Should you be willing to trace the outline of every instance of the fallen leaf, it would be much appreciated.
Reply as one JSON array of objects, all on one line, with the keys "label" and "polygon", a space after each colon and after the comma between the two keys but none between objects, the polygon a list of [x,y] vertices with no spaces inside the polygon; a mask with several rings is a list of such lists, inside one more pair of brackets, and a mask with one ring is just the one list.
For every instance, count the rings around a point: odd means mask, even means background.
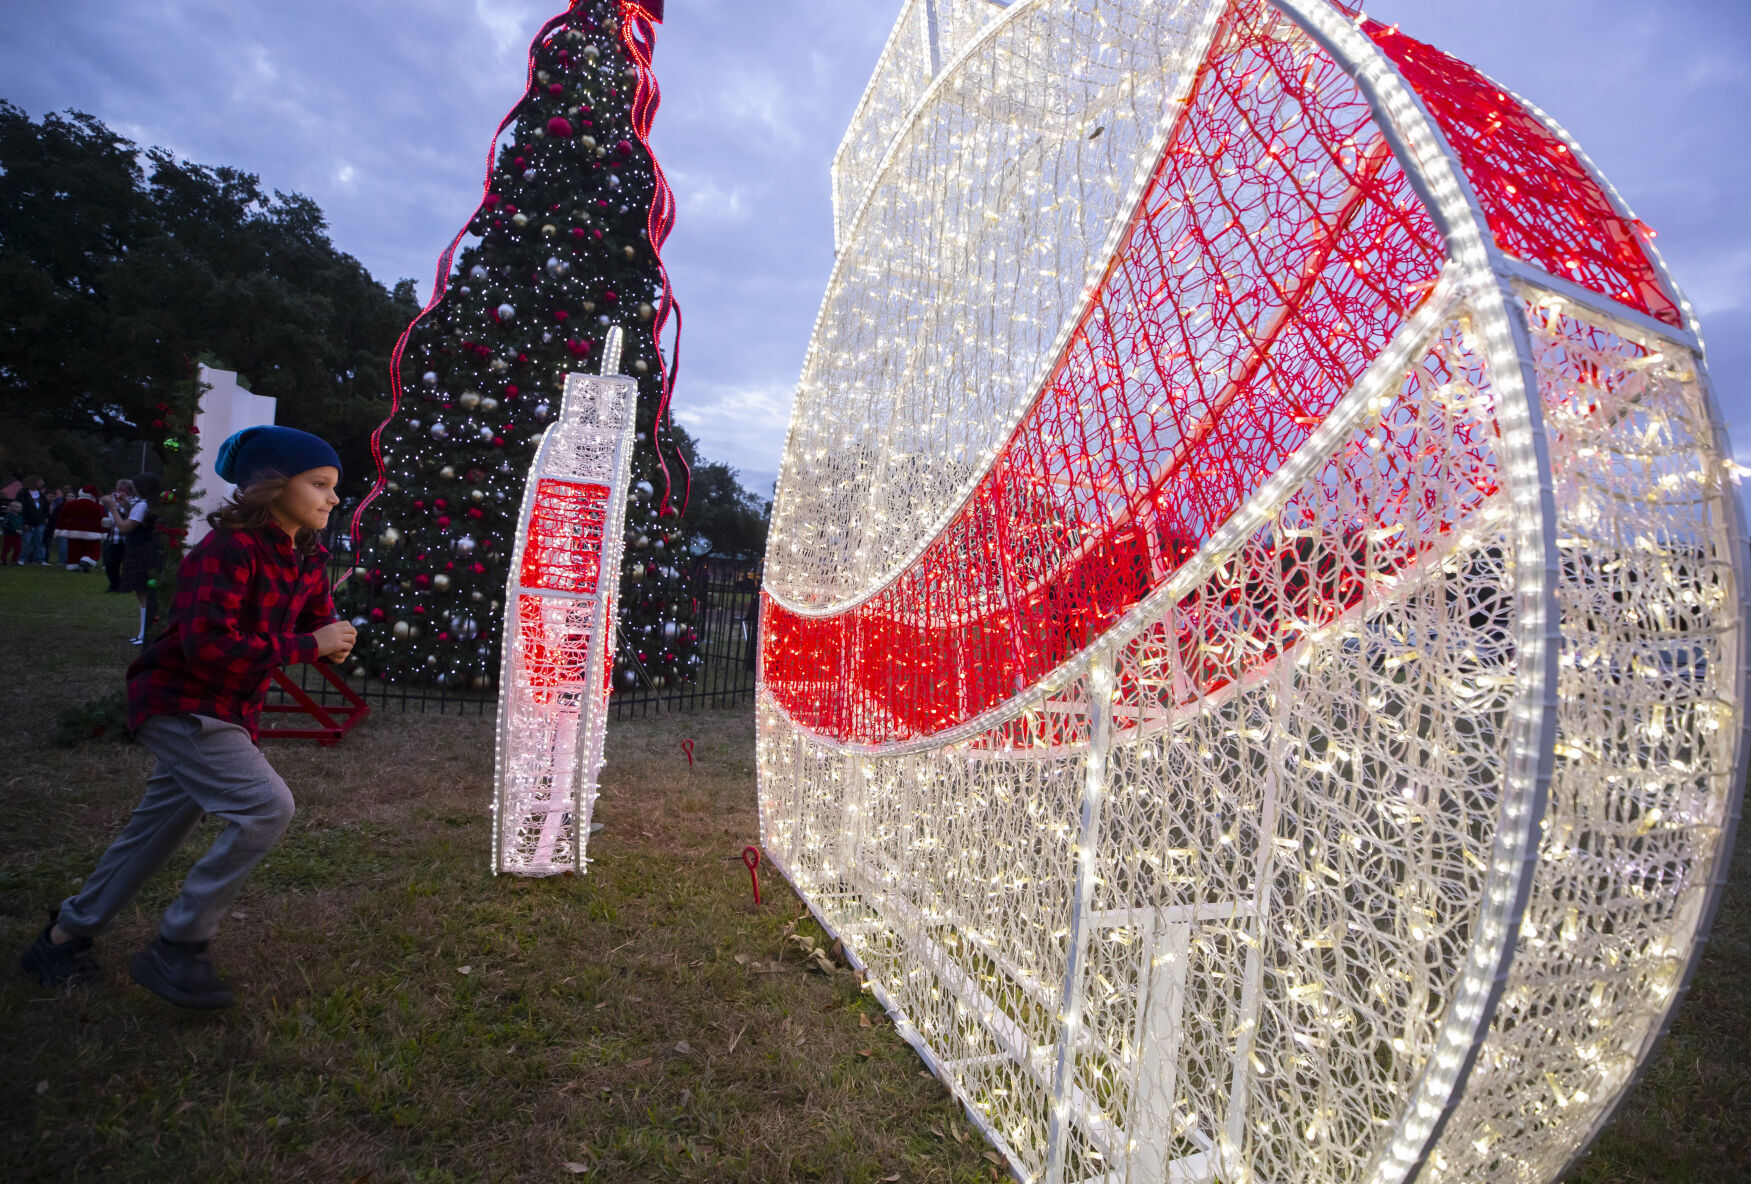
[{"label": "fallen leaf", "polygon": [[859,1018],[859,1026],[863,1028],[869,1028],[873,1027],[868,1015],[864,1013],[860,1013]]},{"label": "fallen leaf", "polygon": [[592,1170],[592,1166],[585,1163],[568,1161],[563,1164],[565,1170],[573,1174],[579,1175],[588,1173]]},{"label": "fallen leaf", "polygon": [[179,1115],[193,1108],[195,1104],[193,1100],[186,1100],[178,1106],[176,1113]]},{"label": "fallen leaf", "polygon": [[604,1001],[595,1005],[595,1010],[600,1010],[608,1006],[608,1002]]},{"label": "fallen leaf", "polygon": [[737,1045],[746,1031],[748,1026],[746,1022],[731,1040],[726,1053],[733,1053]]},{"label": "fallen leaf", "polygon": [[233,919],[242,920],[246,920],[249,914],[245,911],[234,911],[230,914]]},{"label": "fallen leaf", "polygon": [[734,959],[738,964],[746,965],[751,961],[748,955],[741,953],[734,954]]},{"label": "fallen leaf", "polygon": [[471,965],[464,965],[457,968],[459,974],[466,976],[470,974],[472,969]]},{"label": "fallen leaf", "polygon": [[894,1184],[894,1182],[900,1181],[903,1177],[897,1172],[888,1176],[881,1178],[880,1184]]},{"label": "fallen leaf", "polygon": [[49,1082],[45,1080],[37,1082],[36,1089],[36,1093],[40,1095],[45,1094],[49,1087]]},{"label": "fallen leaf", "polygon": [[991,1163],[1000,1167],[1003,1166],[1004,1161],[997,1153],[988,1150],[983,1153],[983,1157]]},{"label": "fallen leaf", "polygon": [[929,1079],[933,1079],[934,1075],[927,1071],[920,1071],[918,1075],[923,1078]]},{"label": "fallen leaf", "polygon": [[873,1056],[873,1048],[865,1049],[858,1050],[858,1055],[867,1058]]},{"label": "fallen leaf", "polygon": [[693,1051],[690,1045],[685,1041],[680,1041],[675,1046],[675,1051],[682,1055],[688,1055]]},{"label": "fallen leaf", "polygon": [[634,996],[627,996],[627,1002],[638,1003],[644,1001],[642,997]]},{"label": "fallen leaf", "polygon": [[633,1068],[641,1068],[649,1065],[653,1062],[654,1058],[650,1057],[646,1057],[639,1060],[635,1061],[629,1063],[628,1067]]}]

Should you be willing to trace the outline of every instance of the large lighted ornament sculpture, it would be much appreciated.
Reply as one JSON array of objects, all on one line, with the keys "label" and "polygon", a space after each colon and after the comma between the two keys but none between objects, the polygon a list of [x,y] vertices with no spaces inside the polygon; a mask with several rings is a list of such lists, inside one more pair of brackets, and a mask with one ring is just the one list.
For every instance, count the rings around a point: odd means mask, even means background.
[{"label": "large lighted ornament sculpture", "polygon": [[1540,112],[1459,61],[1326,0],[908,0],[834,165],[838,258],[802,375],[774,512],[764,591],[759,748],[763,842],[919,1048],[1023,1179],[1051,1181],[1554,1181],[1610,1117],[1682,994],[1724,874],[1744,769],[1744,538],[1694,320],[1641,225],[1566,135]]},{"label": "large lighted ornament sculpture", "polygon": [[494,871],[534,876],[586,872],[585,850],[601,764],[614,649],[615,595],[622,556],[638,393],[635,379],[617,375],[623,335],[616,326],[608,331],[600,376],[567,374],[558,421],[545,430],[529,473],[506,590],[494,794]]}]

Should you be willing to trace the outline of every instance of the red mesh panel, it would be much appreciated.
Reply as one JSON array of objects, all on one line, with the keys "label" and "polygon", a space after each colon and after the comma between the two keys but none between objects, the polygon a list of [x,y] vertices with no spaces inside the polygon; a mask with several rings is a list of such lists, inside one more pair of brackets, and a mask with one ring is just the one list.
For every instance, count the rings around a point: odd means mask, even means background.
[{"label": "red mesh panel", "polygon": [[538,483],[523,555],[519,582],[526,588],[588,595],[597,591],[603,536],[610,490],[605,486],[542,478]]},{"label": "red mesh panel", "polygon": [[1571,151],[1536,117],[1472,66],[1371,19],[1362,26],[1393,62],[1424,103],[1450,143],[1477,194],[1498,245],[1508,254],[1670,324],[1679,327],[1683,322],[1641,243],[1648,228],[1620,216],[1600,185]]},{"label": "red mesh panel", "polygon": [[880,742],[934,733],[1009,699],[1097,637],[1173,572],[1308,436],[1431,289],[1443,262],[1443,245],[1372,121],[1367,103],[1337,64],[1255,3],[1232,4],[1123,245],[1047,387],[959,514],[898,579],[864,604],[832,617],[799,617],[768,601],[765,612],[765,670],[769,688],[797,723],[842,740]]}]

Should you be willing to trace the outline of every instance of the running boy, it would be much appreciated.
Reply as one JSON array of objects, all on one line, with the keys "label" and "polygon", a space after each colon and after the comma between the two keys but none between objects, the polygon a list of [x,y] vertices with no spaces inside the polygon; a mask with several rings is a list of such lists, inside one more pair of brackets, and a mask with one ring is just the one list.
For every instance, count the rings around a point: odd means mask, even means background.
[{"label": "running boy", "polygon": [[208,852],[195,863],[161,921],[158,936],[128,963],[133,979],[175,1005],[201,1010],[230,1006],[234,993],[219,977],[206,950],[247,876],[284,832],[294,812],[293,796],[256,747],[259,716],[273,668],[323,659],[343,660],[353,647],[356,629],[335,616],[325,573],[326,552],[315,539],[337,501],[340,459],[320,438],[285,427],[250,428],[227,439],[218,452],[217,475],[238,487],[228,502],[208,518],[214,529],[182,562],[169,626],[135,661],[128,671],[129,728],[157,759],[142,801],[78,893],[64,901],[21,960],[22,968],[48,987],[91,981],[99,975],[91,954],[94,939],[210,813],[225,825]]}]

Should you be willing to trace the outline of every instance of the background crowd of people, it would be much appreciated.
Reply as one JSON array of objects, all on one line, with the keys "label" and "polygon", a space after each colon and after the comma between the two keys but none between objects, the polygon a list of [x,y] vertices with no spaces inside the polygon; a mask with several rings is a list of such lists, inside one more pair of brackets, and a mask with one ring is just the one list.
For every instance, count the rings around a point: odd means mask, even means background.
[{"label": "background crowd of people", "polygon": [[140,607],[140,628],[132,644],[142,644],[149,624],[156,616],[155,584],[164,554],[153,509],[162,486],[155,474],[147,473],[118,481],[108,495],[91,483],[76,490],[66,487],[49,489],[41,476],[26,476],[0,497],[0,565],[60,566],[75,573],[103,569],[109,582],[105,592],[136,594]]}]

